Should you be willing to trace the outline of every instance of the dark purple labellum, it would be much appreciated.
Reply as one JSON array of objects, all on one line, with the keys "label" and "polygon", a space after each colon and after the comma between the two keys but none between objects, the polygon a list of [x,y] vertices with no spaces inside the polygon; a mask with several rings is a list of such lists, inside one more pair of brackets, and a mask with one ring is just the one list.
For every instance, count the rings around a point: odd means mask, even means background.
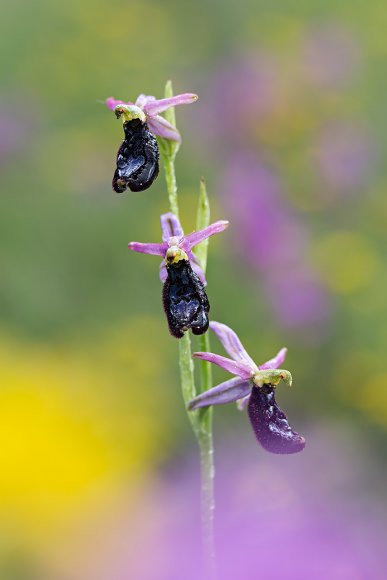
[{"label": "dark purple labellum", "polygon": [[124,123],[125,138],[118,151],[116,161],[117,167],[115,171],[112,183],[113,190],[120,194],[128,188],[132,191],[142,191],[150,187],[157,176],[159,171],[159,151],[157,141],[154,135],[149,132],[147,124],[138,119],[135,119]]},{"label": "dark purple labellum", "polygon": [[193,333],[197,335],[203,334],[207,331],[209,324],[208,314],[210,307],[206,292],[202,283],[197,274],[193,271],[189,261],[185,260],[179,260],[178,262],[166,265],[168,277],[164,284],[162,297],[164,309],[166,314],[170,332],[174,337],[179,338],[183,337],[185,331],[191,328]]},{"label": "dark purple labellum", "polygon": [[264,449],[270,452],[280,454],[289,454],[296,453],[303,450],[305,446],[305,439],[296,432],[292,430],[284,413],[277,404],[275,398],[275,389],[271,386],[266,384],[259,388],[253,386],[248,405],[248,414],[257,439]]}]

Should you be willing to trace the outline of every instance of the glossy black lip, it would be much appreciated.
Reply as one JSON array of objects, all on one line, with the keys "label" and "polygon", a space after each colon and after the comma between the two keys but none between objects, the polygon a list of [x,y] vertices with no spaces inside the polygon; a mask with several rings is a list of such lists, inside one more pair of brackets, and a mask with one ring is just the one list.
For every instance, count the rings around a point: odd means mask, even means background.
[{"label": "glossy black lip", "polygon": [[205,333],[208,329],[209,323],[208,314],[210,307],[207,295],[203,285],[196,273],[192,269],[189,260],[181,260],[174,264],[167,264],[166,266],[168,277],[164,284],[162,298],[170,332],[175,338],[182,338],[185,332],[190,328],[194,334],[199,335]]},{"label": "glossy black lip", "polygon": [[113,190],[118,193],[122,193],[128,188],[134,192],[142,191],[149,188],[158,175],[159,171],[159,151],[156,137],[149,130],[147,124],[138,119],[123,123],[125,137],[117,153],[116,164],[116,168],[112,183]]}]

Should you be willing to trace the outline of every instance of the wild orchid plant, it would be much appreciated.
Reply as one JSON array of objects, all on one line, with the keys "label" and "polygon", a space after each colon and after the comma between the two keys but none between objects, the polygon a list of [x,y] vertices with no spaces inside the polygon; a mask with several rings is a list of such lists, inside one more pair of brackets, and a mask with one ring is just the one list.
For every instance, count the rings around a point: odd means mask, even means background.
[{"label": "wild orchid plant", "polygon": [[[162,301],[171,335],[179,339],[179,360],[182,392],[192,427],[200,448],[202,486],[201,493],[203,545],[208,578],[215,578],[215,562],[213,532],[214,504],[214,478],[212,416],[212,406],[236,401],[240,410],[247,405],[249,417],[258,442],[269,452],[287,454],[302,451],[306,441],[290,427],[286,416],[276,403],[275,390],[281,380],[291,386],[292,379],[289,372],[278,368],[284,361],[287,349],[282,348],[274,358],[259,366],[250,358],[236,334],[224,324],[209,321],[210,306],[206,291],[206,268],[209,237],[226,229],[229,221],[221,220],[210,224],[210,209],[204,181],[200,181],[200,192],[195,233],[185,235],[180,223],[175,168],[175,157],[181,142],[181,137],[176,127],[174,106],[196,102],[197,96],[191,93],[173,96],[172,85],[168,81],[164,98],[158,100],[151,96],[140,95],[134,103],[107,98],[106,104],[123,122],[125,137],[117,153],[116,168],[113,179],[113,189],[120,194],[128,187],[133,191],[147,190],[158,175],[159,147],[164,164],[170,211],[161,215],[162,243],[129,242],[129,250],[161,257],[160,278],[163,283]],[[235,375],[235,377],[213,388],[210,362]],[[209,327],[216,335],[231,358],[211,353],[208,332]],[[201,387],[195,385],[193,357],[201,360]],[[191,355],[191,343],[189,329],[199,337],[201,351]]]}]

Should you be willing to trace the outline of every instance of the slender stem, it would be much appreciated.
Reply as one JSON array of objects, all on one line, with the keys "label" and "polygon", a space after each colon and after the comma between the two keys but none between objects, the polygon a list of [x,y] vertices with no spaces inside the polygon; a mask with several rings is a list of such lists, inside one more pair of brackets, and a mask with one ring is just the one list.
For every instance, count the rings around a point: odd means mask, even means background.
[{"label": "slender stem", "polygon": [[[208,361],[200,360],[201,370],[201,387],[200,392],[205,391],[212,387],[212,365]],[[207,333],[200,335],[200,351],[205,352],[211,352],[210,341],[209,335],[207,331]],[[202,410],[203,413],[208,409],[212,410],[212,407],[209,407]]]},{"label": "slender stem", "polygon": [[[214,538],[214,513],[215,509],[214,492],[214,480],[215,476],[213,438],[212,429],[212,407],[199,409],[199,421],[200,429],[198,439],[200,451],[201,469],[201,512],[202,530],[203,550],[207,570],[208,578],[212,580],[216,578],[216,564]],[[201,392],[209,389],[212,385],[212,369],[211,364],[206,361],[201,361]],[[208,333],[200,336],[200,350],[210,352],[210,342]]]},{"label": "slender stem", "polygon": [[179,217],[178,199],[176,178],[175,171],[174,156],[164,155],[163,156],[165,167],[165,172],[167,187],[169,201],[170,211]]},{"label": "slender stem", "polygon": [[[198,438],[200,453],[201,479],[201,511],[203,552],[206,575],[206,580],[215,580],[216,576],[216,565],[214,539],[214,512],[215,508],[214,495],[214,474],[215,474],[213,457],[214,455],[212,431],[202,431]],[[205,413],[212,414],[209,408]]]},{"label": "slender stem", "polygon": [[[196,394],[196,391],[194,377],[194,368],[191,351],[191,343],[189,334],[187,331],[179,341],[179,361],[181,384],[182,392],[184,401],[186,405]],[[198,425],[197,424],[197,413],[193,412],[188,412],[188,417],[193,427],[195,434],[197,434]]]},{"label": "slender stem", "polygon": [[[199,445],[200,453],[201,479],[201,511],[203,551],[205,570],[205,580],[216,580],[216,567],[214,541],[214,473],[212,423],[212,408],[198,410],[187,413]],[[195,386],[193,361],[191,354],[191,342],[188,330],[179,341],[179,362],[182,392],[185,403],[192,399],[197,393]],[[174,155],[164,154],[162,156],[164,161],[166,181],[170,210],[178,216],[178,201],[174,159]],[[212,387],[211,365],[204,360],[201,364],[201,391]],[[209,343],[208,332],[200,337],[202,350],[209,350]]]},{"label": "slender stem", "polygon": [[[212,579],[216,578],[216,564],[214,540],[214,512],[215,508],[214,495],[214,479],[215,475],[212,427],[212,418],[213,414],[212,407],[207,407],[198,410],[199,417],[198,421],[200,426],[199,439],[201,462],[201,511],[203,542],[203,551],[205,559],[208,577]],[[208,226],[210,222],[210,207],[204,179],[200,180],[200,191],[196,226],[198,230]],[[201,392],[208,390],[212,387],[212,365],[206,361],[200,361],[201,379]],[[204,272],[206,271],[208,247],[208,239],[197,247],[195,251]],[[200,336],[200,351],[211,352],[209,332]]]}]

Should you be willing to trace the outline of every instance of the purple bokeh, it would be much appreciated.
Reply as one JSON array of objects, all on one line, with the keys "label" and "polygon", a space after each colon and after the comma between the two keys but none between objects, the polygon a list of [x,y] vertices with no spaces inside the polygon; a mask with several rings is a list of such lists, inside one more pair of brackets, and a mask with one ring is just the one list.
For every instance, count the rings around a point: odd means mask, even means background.
[{"label": "purple bokeh", "polygon": [[32,147],[33,139],[36,139],[36,131],[41,119],[41,111],[37,101],[34,95],[22,91],[24,96],[21,98],[19,92],[3,94],[0,99],[0,165],[4,165],[16,157],[18,153]]},{"label": "purple bokeh", "polygon": [[[359,460],[359,443],[346,441],[346,435],[326,427],[309,434],[310,446],[302,455],[289,457],[278,457],[258,451],[251,439],[229,442],[223,440],[216,458],[216,543],[220,579],[267,580],[355,580],[383,579],[387,564],[386,543],[386,511],[377,499],[370,497],[365,473],[376,466],[366,465]],[[186,459],[173,467],[145,493],[138,508],[143,517],[136,525],[136,537],[116,556],[114,574],[116,580],[139,578],[146,580],[205,580],[202,569],[200,543],[199,484],[197,473],[197,460]],[[133,526],[129,517],[127,526]]]},{"label": "purple bokeh", "polygon": [[20,149],[24,147],[26,138],[26,133],[28,133],[28,124],[25,120],[21,119],[19,113],[14,112],[7,108],[7,107],[0,103],[0,164],[5,163],[8,159],[10,157]]},{"label": "purple bokeh", "polygon": [[311,26],[307,31],[302,49],[302,61],[307,81],[319,89],[335,89],[345,87],[352,81],[360,67],[360,47],[354,36],[350,31],[336,23],[328,23]]},{"label": "purple bokeh", "polygon": [[221,65],[203,90],[205,101],[203,108],[203,124],[201,129],[211,141],[214,137],[218,143],[236,149],[239,141],[244,142],[246,138],[254,132],[256,124],[271,115],[279,105],[282,97],[281,84],[281,70],[274,56],[268,53],[258,52],[234,57],[225,65]]},{"label": "purple bokeh", "polygon": [[347,196],[357,190],[359,192],[365,185],[369,179],[374,157],[374,148],[369,133],[359,126],[342,121],[332,122],[325,125],[316,139],[312,149],[316,169],[325,187],[322,188],[326,196],[334,194],[343,197]]},{"label": "purple bokeh", "polygon": [[232,217],[232,228],[236,241],[235,246],[239,259],[244,260],[259,277],[259,282],[266,292],[267,298],[278,321],[284,326],[292,328],[313,327],[319,332],[328,319],[330,310],[328,296],[319,281],[308,257],[308,233],[302,220],[283,195],[279,178],[272,169],[262,163],[256,154],[250,152],[235,156],[227,169],[220,189],[223,201]]}]

